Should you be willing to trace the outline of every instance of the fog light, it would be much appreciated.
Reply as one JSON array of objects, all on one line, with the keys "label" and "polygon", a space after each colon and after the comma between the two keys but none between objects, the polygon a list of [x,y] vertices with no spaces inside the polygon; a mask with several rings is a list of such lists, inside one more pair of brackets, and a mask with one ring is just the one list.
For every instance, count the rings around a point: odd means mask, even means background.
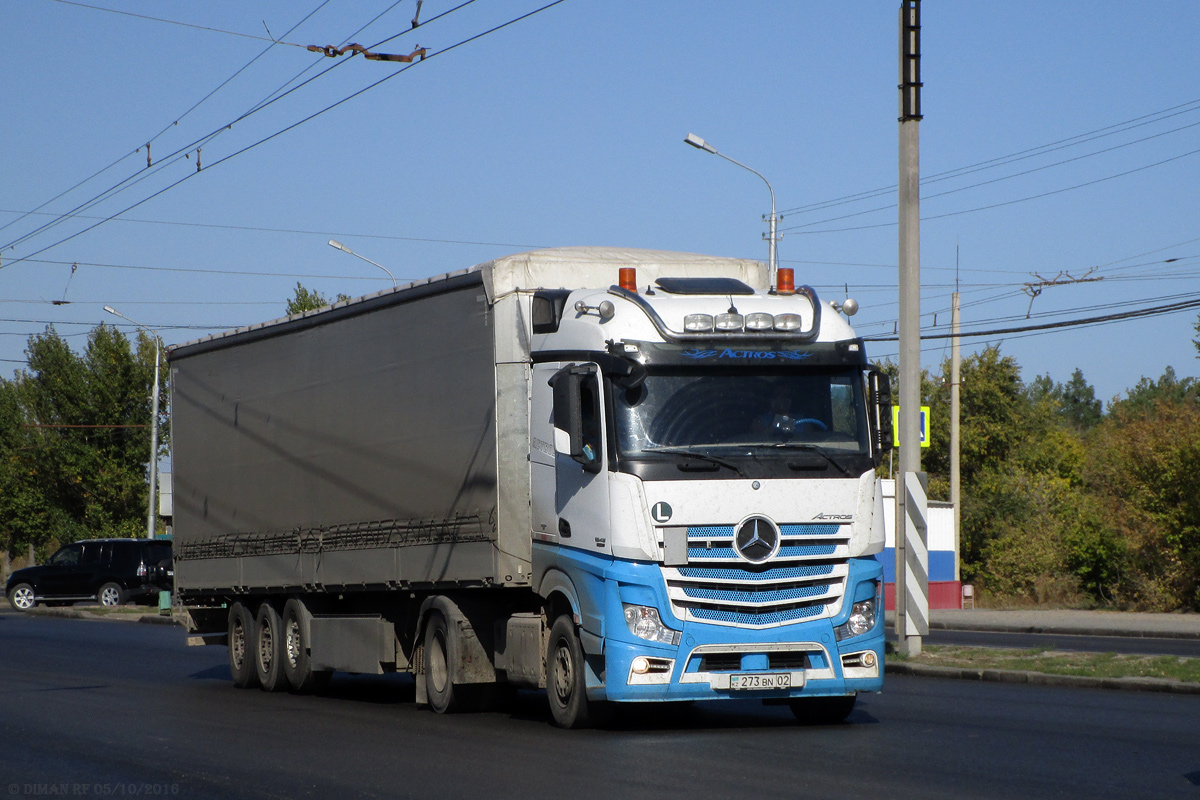
[{"label": "fog light", "polygon": [[634,674],[646,674],[650,668],[650,662],[645,656],[639,656],[632,660],[631,669]]},{"label": "fog light", "polygon": [[746,316],[746,328],[749,330],[759,331],[772,330],[774,326],[774,318],[771,314],[760,312],[751,313]]},{"label": "fog light", "polygon": [[800,330],[803,325],[803,318],[798,314],[792,313],[776,314],[773,321],[775,329],[782,331],[789,331]]},{"label": "fog light", "polygon": [[716,329],[720,331],[739,331],[743,330],[745,323],[744,317],[738,313],[724,313],[715,316],[714,321]]},{"label": "fog light", "polygon": [[868,651],[863,654],[862,661],[863,665],[868,668],[873,668],[876,664],[876,654],[872,651]]}]

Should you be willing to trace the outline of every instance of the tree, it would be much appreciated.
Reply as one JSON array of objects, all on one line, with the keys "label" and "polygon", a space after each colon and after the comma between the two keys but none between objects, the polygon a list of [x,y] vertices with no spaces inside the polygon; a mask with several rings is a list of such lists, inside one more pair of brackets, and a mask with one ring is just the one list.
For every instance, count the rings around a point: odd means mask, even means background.
[{"label": "tree", "polygon": [[[102,324],[90,332],[83,352],[77,355],[52,328],[28,339],[28,367],[9,380],[0,381],[0,527],[8,536],[7,546],[19,548],[31,544],[43,550],[49,545],[94,536],[140,535],[146,507],[148,486],[150,387],[153,378],[155,348],[151,337],[139,333],[136,354],[127,339],[114,328]],[[167,371],[163,369],[159,378],[165,385]],[[165,408],[158,423],[165,420]]]},{"label": "tree", "polygon": [[1128,550],[1123,599],[1147,610],[1200,609],[1200,442],[1195,434],[1200,430],[1200,405],[1191,398],[1174,398],[1167,394],[1152,401],[1119,403],[1098,430],[1088,458],[1088,476],[1107,524]]},{"label": "tree", "polygon": [[1076,368],[1066,384],[1054,382],[1049,375],[1038,376],[1026,387],[1026,394],[1033,403],[1047,402],[1056,407],[1056,413],[1078,430],[1083,431],[1089,430],[1099,422],[1103,415],[1102,402],[1095,397],[1095,390],[1085,379],[1080,369]]},{"label": "tree", "polygon": [[[331,305],[330,301],[322,294],[315,290],[309,290],[298,281],[292,298],[286,302],[286,312],[288,316],[302,313]],[[333,302],[339,302],[351,299],[349,295],[339,293]]]}]

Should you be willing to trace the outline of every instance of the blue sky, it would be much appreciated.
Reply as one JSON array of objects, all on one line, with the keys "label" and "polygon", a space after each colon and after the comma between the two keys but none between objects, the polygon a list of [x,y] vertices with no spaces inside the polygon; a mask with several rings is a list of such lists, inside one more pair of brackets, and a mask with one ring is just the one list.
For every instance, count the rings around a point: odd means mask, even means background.
[{"label": "blue sky", "polygon": [[[4,124],[0,187],[0,369],[19,368],[27,336],[51,322],[76,345],[109,304],[175,342],[280,316],[297,281],[327,294],[373,292],[391,285],[383,271],[325,245],[332,236],[401,277],[432,276],[533,247],[591,243],[765,258],[766,187],[753,174],[682,143],[692,131],[771,180],[783,218],[779,258],[825,298],[855,297],[863,307],[853,322],[864,337],[891,335],[896,314],[897,2],[564,2],[459,47],[454,45],[545,5],[549,0],[478,0],[458,9],[448,0],[424,0],[420,27],[410,31],[416,0],[168,3],[133,0],[11,0],[5,5]],[[945,333],[957,273],[968,331],[1047,323],[1200,299],[1200,6],[1193,2],[927,2],[923,3],[922,241],[923,327]],[[1192,310],[1048,333],[965,339],[965,353],[994,342],[1020,362],[1025,380],[1047,373],[1061,382],[1078,366],[1105,401],[1171,364],[1180,375],[1198,375]],[[422,44],[431,57],[413,65],[321,56],[292,45],[373,44],[400,35],[377,50],[405,54]],[[1103,279],[1046,287],[1032,301],[1023,284],[1057,277]],[[925,365],[936,367],[950,351],[945,341],[931,341],[924,349]],[[388,76],[395,76],[287,132],[278,132]],[[249,116],[245,113],[286,86],[318,78]],[[64,219],[61,215],[121,185],[124,189]],[[895,343],[879,342],[871,355],[895,354]],[[814,209],[881,188],[881,194]]]}]

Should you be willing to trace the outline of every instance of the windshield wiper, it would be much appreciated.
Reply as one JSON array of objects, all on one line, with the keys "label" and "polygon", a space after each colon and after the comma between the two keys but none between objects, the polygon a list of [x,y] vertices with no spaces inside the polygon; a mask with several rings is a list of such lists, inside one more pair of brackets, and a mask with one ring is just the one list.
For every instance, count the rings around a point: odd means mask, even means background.
[{"label": "windshield wiper", "polygon": [[745,478],[747,477],[743,470],[734,464],[724,459],[707,454],[696,452],[685,447],[656,447],[652,448],[642,448],[643,452],[680,455],[701,460],[721,466],[735,471],[740,477]]},{"label": "windshield wiper", "polygon": [[771,444],[771,447],[783,449],[784,448],[793,448],[815,453],[825,459],[827,463],[833,466],[837,469],[844,475],[849,477],[851,474],[848,469],[830,455],[825,448],[819,445],[811,443],[793,442]]}]

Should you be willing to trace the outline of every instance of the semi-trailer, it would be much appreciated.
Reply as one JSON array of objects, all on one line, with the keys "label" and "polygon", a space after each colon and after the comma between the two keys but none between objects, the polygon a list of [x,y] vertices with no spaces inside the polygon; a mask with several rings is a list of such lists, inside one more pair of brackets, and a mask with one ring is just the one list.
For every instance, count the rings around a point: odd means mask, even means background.
[{"label": "semi-trailer", "polygon": [[478,707],[499,686],[545,689],[555,725],[587,726],[614,704],[752,698],[789,705],[801,719],[837,720],[851,713],[857,693],[881,691],[884,659],[882,612],[883,495],[875,470],[891,446],[890,389],[843,315],[782,267],[775,276],[759,261],[646,250],[582,247],[527,252],[170,349],[176,607],[196,643],[226,645],[235,686],[301,692],[319,689],[333,673],[412,672],[418,701],[441,713]]}]

